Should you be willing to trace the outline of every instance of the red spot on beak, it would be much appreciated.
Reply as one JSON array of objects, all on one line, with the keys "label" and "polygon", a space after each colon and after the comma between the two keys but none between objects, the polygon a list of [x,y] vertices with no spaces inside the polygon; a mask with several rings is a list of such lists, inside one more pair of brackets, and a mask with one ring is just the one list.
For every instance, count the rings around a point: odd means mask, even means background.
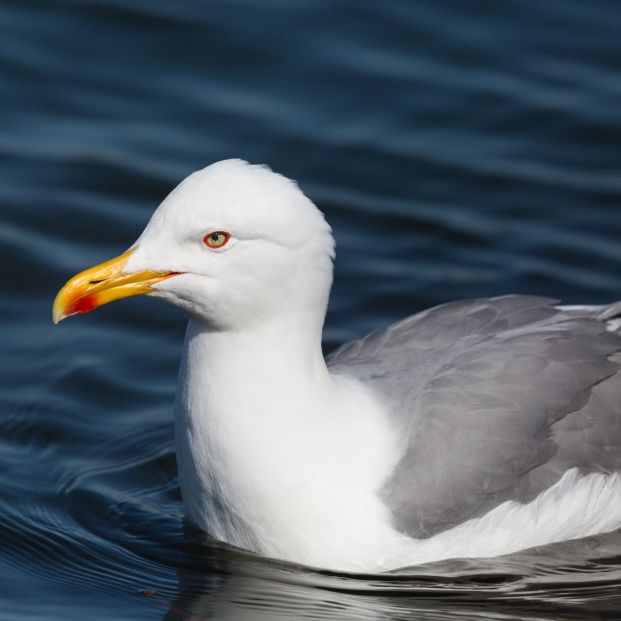
[{"label": "red spot on beak", "polygon": [[87,313],[95,309],[98,305],[96,301],[96,294],[91,294],[79,298],[71,303],[68,307],[66,311],[66,316],[77,314],[82,314]]}]

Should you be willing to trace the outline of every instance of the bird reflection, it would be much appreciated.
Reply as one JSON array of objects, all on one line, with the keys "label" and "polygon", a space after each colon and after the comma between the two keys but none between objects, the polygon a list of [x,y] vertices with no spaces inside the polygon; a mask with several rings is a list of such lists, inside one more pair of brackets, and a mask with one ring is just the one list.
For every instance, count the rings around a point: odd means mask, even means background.
[{"label": "bird reflection", "polygon": [[[197,621],[205,619],[252,621],[307,618],[336,620],[413,619],[424,621],[436,621],[450,617],[451,621],[470,620],[483,616],[487,619],[507,621],[530,618],[535,614],[538,619],[557,619],[560,611],[580,618],[586,611],[580,602],[570,595],[576,584],[589,580],[589,589],[602,594],[600,611],[589,610],[594,614],[604,614],[609,607],[621,605],[621,595],[613,595],[605,582],[599,584],[594,578],[621,550],[620,536],[616,533],[573,542],[568,542],[500,559],[476,560],[457,560],[411,569],[405,572],[373,576],[357,576],[310,570],[302,567],[269,560],[218,545],[200,546],[200,554],[194,556],[191,566],[177,569],[178,589],[173,600],[167,601],[155,594],[148,595],[167,608],[163,621]],[[620,566],[616,561],[610,569]]]}]

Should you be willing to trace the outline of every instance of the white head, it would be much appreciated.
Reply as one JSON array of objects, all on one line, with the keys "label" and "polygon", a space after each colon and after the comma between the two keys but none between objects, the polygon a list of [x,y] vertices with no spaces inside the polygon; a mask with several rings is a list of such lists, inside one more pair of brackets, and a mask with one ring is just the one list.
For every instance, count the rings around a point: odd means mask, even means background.
[{"label": "white head", "polygon": [[320,212],[295,183],[263,166],[251,165],[240,160],[224,160],[194,173],[177,186],[155,211],[145,230],[129,252],[118,259],[90,269],[73,278],[59,294],[55,303],[55,319],[90,310],[103,303],[138,293],[146,293],[167,300],[216,330],[234,329],[283,314],[319,313],[323,320],[332,278],[333,240],[330,228]]}]

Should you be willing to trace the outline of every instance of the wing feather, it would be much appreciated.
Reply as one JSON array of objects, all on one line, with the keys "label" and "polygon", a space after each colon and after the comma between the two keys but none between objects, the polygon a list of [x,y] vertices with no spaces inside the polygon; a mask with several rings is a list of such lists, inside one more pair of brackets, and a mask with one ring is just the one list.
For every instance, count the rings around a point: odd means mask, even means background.
[{"label": "wing feather", "polygon": [[507,499],[528,500],[557,481],[568,468],[578,467],[585,471],[621,469],[621,397],[620,352],[621,337],[607,329],[607,323],[621,312],[621,305],[564,310],[552,299],[529,296],[507,296],[447,304],[425,311],[338,349],[328,360],[332,372],[356,377],[380,394],[403,441],[402,458],[380,494],[393,513],[396,528],[411,536],[425,537],[482,514]]}]

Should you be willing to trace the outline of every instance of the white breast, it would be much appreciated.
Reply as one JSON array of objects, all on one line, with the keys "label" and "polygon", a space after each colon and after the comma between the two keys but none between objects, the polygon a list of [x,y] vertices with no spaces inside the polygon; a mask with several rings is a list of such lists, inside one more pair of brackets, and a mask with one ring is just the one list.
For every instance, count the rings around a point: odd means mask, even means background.
[{"label": "white breast", "polygon": [[308,369],[302,374],[291,373],[292,368],[273,368],[278,363],[263,356],[264,364],[257,368],[251,356],[236,357],[233,352],[242,350],[240,345],[209,332],[200,333],[195,326],[189,329],[175,415],[179,479],[189,519],[218,539],[269,556],[320,566],[361,571],[384,562],[389,540],[406,540],[391,528],[389,511],[376,495],[400,456],[383,414],[372,396],[357,382]]}]

